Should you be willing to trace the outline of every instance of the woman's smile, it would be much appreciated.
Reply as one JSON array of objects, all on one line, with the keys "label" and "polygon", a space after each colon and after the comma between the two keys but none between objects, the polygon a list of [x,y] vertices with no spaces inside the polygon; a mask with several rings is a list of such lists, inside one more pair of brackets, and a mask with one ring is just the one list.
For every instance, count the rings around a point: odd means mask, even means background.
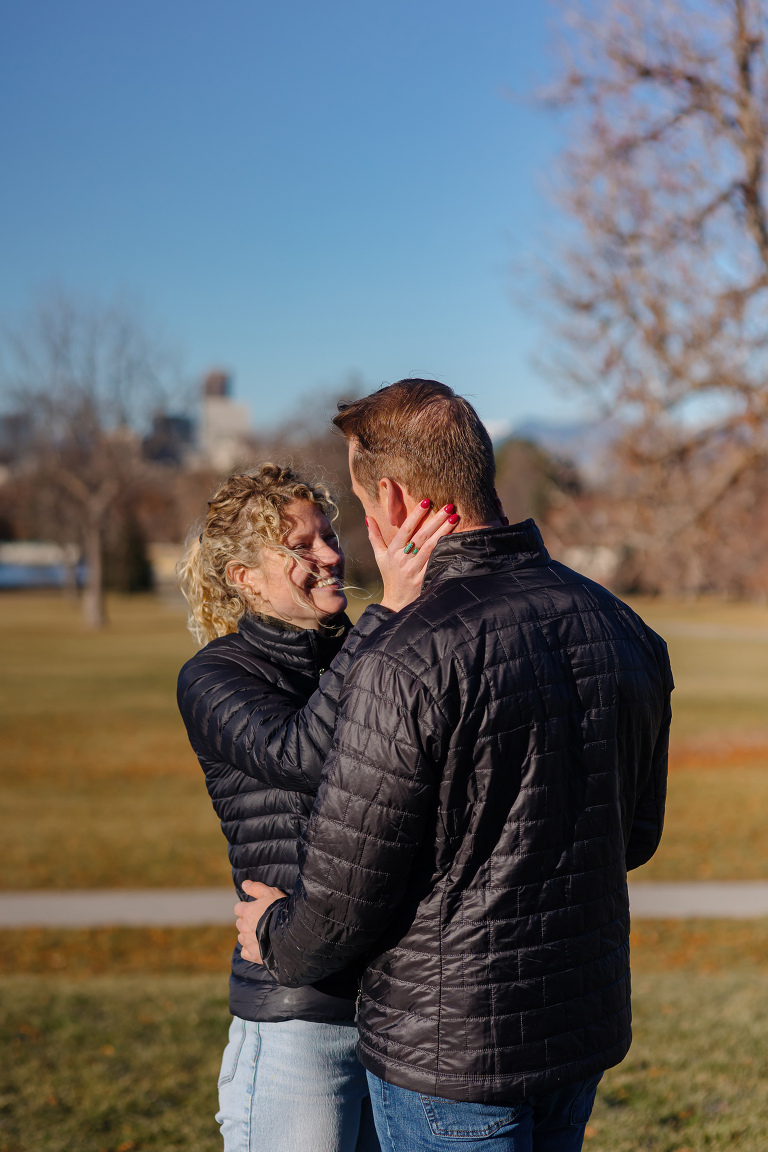
[{"label": "woman's smile", "polygon": [[341,587],[342,585],[341,581],[338,576],[330,576],[319,580],[310,586],[313,589],[320,589],[332,586]]}]

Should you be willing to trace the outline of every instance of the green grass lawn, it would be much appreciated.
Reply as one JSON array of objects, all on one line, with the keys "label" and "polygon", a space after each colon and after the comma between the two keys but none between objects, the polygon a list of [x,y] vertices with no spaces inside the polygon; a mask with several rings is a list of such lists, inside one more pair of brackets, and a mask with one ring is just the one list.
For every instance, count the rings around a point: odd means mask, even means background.
[{"label": "green grass lawn", "polygon": [[85,982],[17,976],[0,980],[0,1038],[5,1056],[0,1065],[0,1152],[130,1152],[137,1150],[212,1152],[222,1146],[214,1119],[218,1070],[229,1024],[226,1000],[226,978],[213,976],[98,977]]},{"label": "green grass lawn", "polygon": [[635,975],[633,983],[634,1044],[623,1064],[605,1073],[584,1143],[589,1152],[700,1152],[718,1149],[738,1149],[742,1152],[763,1152],[768,1145],[768,976],[764,974],[722,973],[706,975],[686,971]]},{"label": "green grass lawn", "polygon": [[[137,1152],[141,1150],[211,1152],[222,1147],[214,1119],[217,1071],[227,1031],[226,982],[222,976],[148,975],[92,978],[87,981],[18,976],[0,978],[0,1041],[7,1056],[0,1070],[0,1152]],[[708,973],[684,970],[671,972],[636,972],[634,983],[634,1044],[625,1062],[605,1075],[584,1145],[591,1152],[698,1152],[721,1149],[762,1152],[768,1147],[768,972],[755,970]]]}]

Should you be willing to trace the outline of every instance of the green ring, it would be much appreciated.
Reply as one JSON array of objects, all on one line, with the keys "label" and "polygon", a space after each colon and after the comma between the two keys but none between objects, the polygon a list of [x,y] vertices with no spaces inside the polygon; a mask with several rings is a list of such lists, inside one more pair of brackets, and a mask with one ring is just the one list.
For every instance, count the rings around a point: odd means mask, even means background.
[{"label": "green ring", "polygon": [[413,541],[410,541],[404,548],[404,553],[409,554],[415,547]]}]

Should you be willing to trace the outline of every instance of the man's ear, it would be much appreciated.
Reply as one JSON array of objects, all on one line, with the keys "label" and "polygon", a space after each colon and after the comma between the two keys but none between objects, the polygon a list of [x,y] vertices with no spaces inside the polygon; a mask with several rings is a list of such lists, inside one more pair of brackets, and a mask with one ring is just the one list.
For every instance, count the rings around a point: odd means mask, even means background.
[{"label": "man's ear", "polygon": [[404,490],[400,484],[388,477],[383,477],[378,482],[379,505],[384,511],[387,521],[392,527],[399,529],[406,518],[408,513]]}]

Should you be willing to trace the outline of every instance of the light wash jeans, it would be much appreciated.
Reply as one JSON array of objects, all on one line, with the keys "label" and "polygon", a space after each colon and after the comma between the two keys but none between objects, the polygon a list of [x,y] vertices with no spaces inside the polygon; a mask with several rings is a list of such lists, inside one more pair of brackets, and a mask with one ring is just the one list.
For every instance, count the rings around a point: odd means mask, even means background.
[{"label": "light wash jeans", "polygon": [[504,1105],[494,1105],[461,1102],[434,1097],[391,1085],[368,1073],[373,1111],[383,1152],[580,1152],[601,1074],[565,1085],[551,1093],[538,1095]]},{"label": "light wash jeans", "polygon": [[219,1081],[219,1111],[216,1116],[224,1141],[224,1152],[381,1152],[372,1117],[366,1074],[355,1053],[358,1036],[356,1024],[317,1023],[300,1020],[255,1023],[234,1017],[229,1032],[229,1042],[224,1052]]}]

